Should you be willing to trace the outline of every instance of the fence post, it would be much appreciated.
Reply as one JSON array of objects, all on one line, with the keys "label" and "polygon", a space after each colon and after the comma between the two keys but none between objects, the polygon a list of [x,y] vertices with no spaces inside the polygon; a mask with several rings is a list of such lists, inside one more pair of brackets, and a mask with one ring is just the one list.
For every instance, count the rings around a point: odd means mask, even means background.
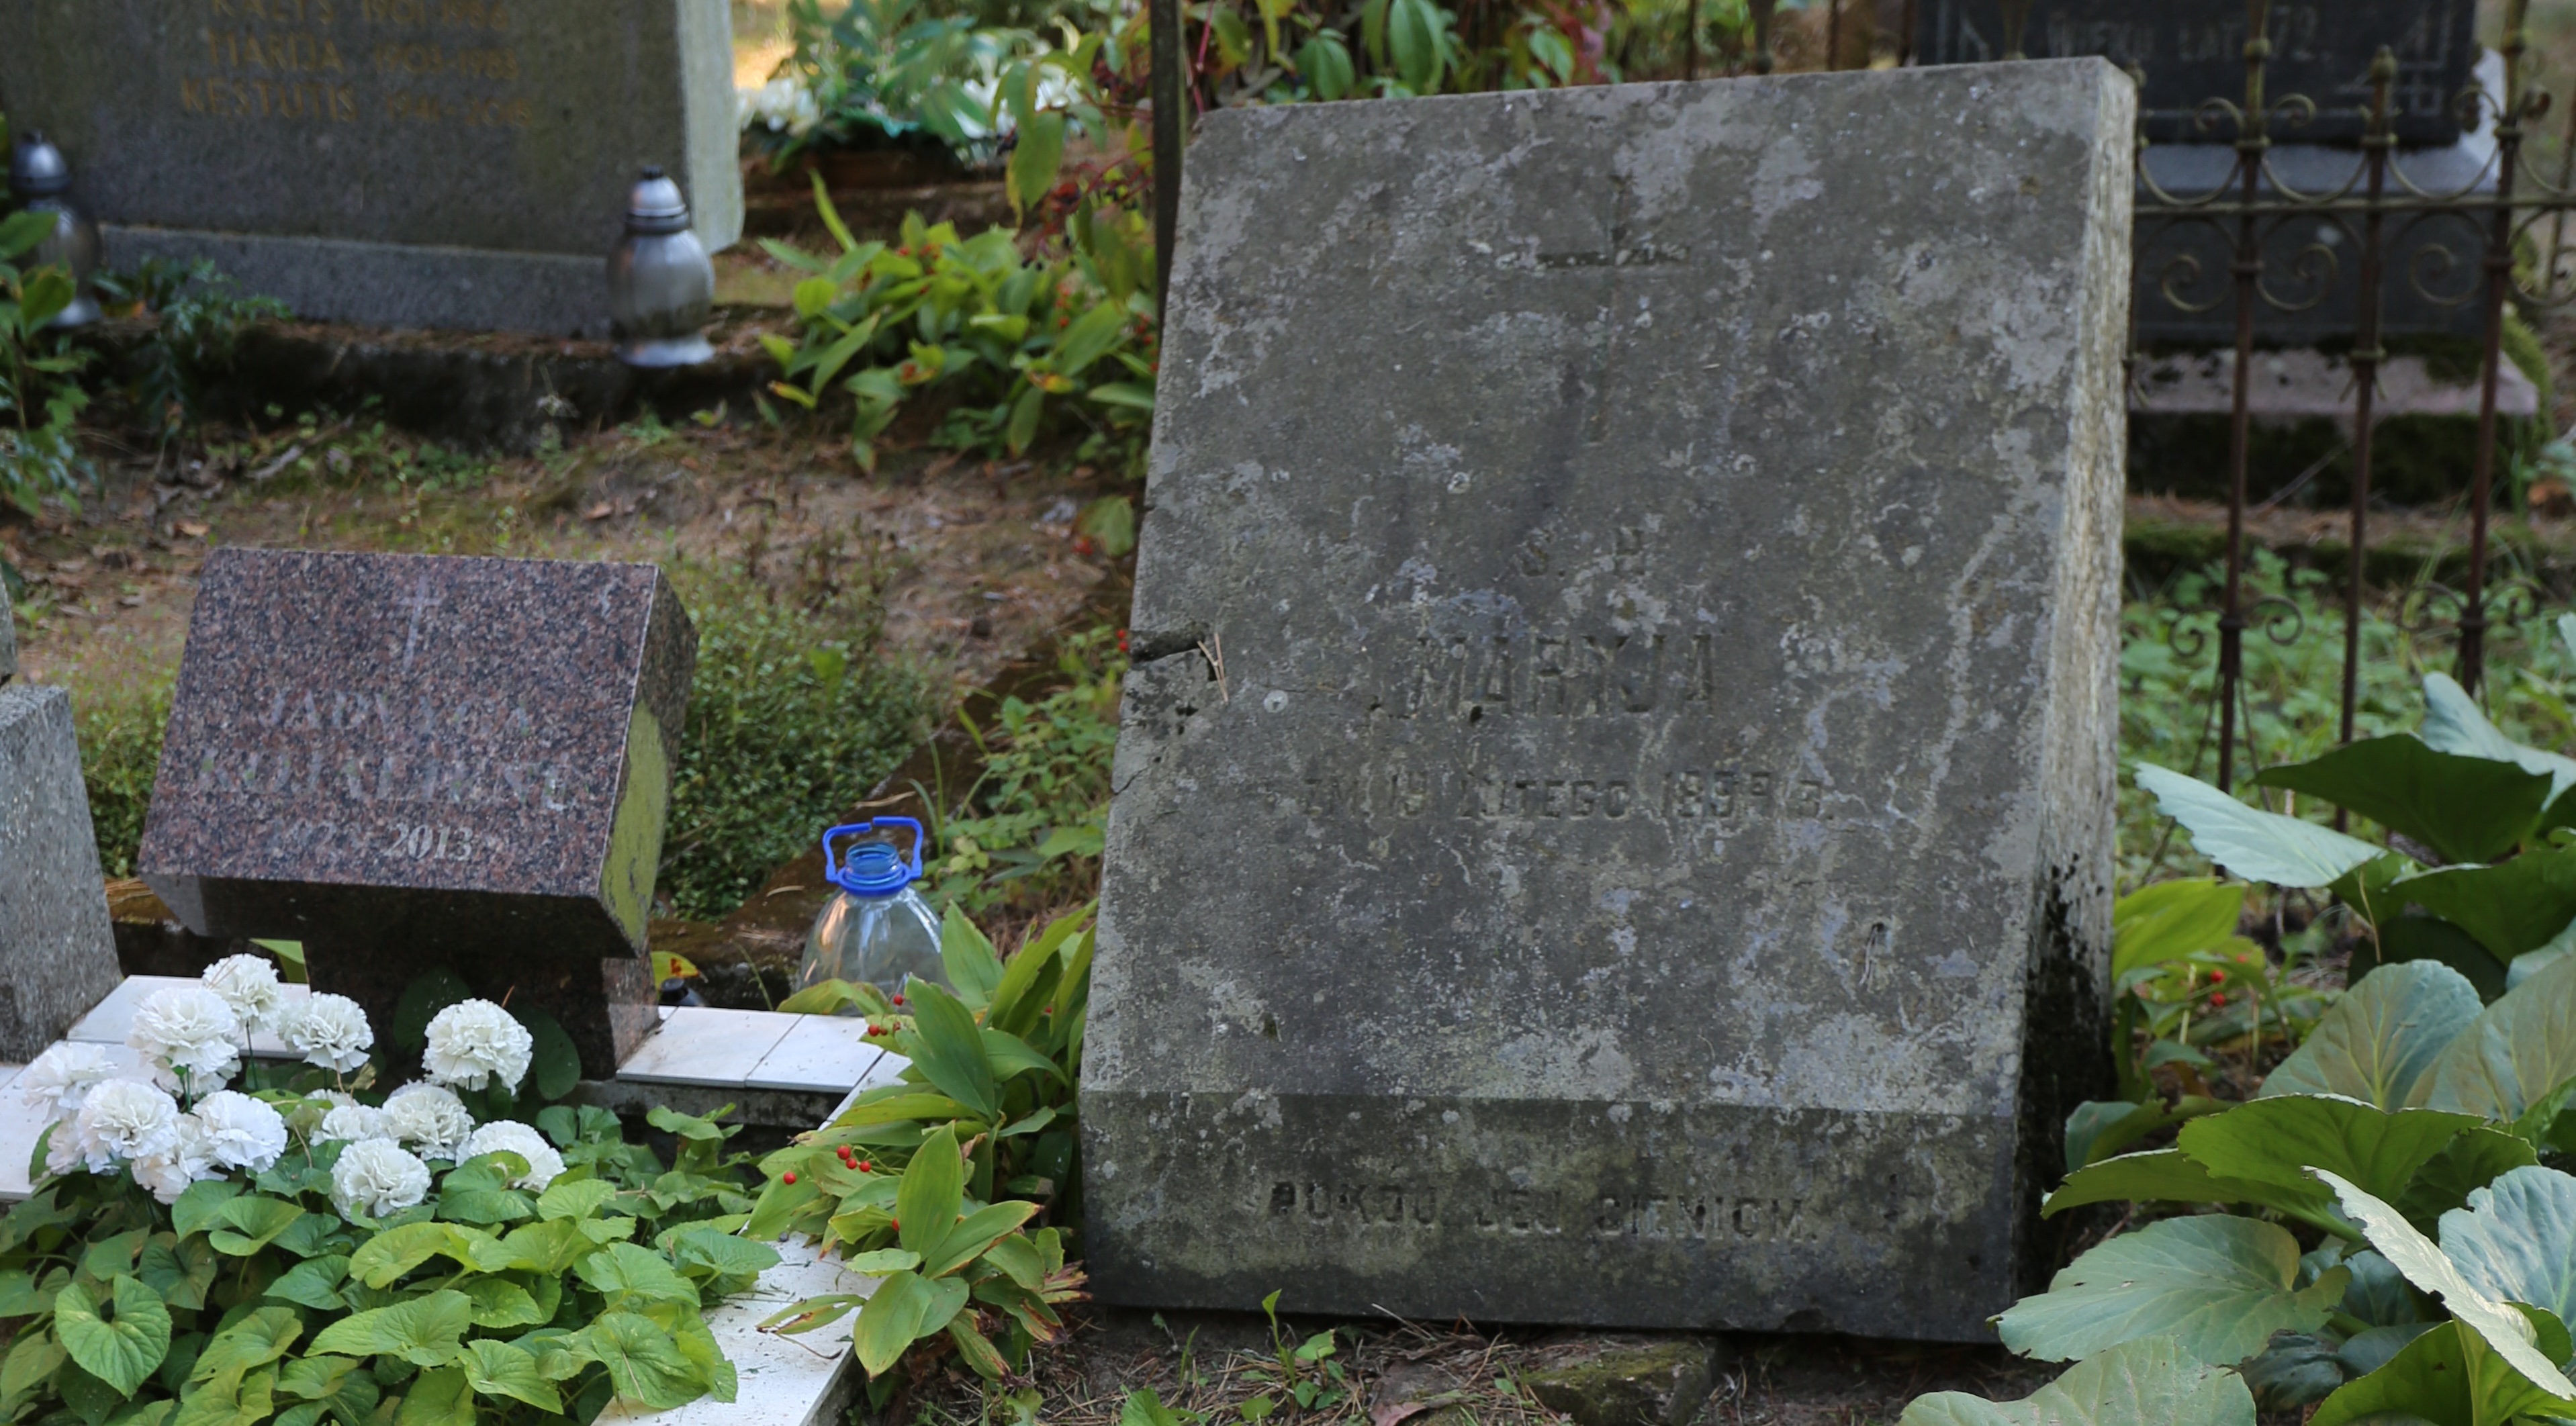
[{"label": "fence post", "polygon": [[[2341,695],[2340,741],[2350,743],[2355,735],[2368,497],[2372,469],[2375,386],[2384,355],[2380,334],[2383,277],[2383,202],[2386,172],[2394,142],[2390,105],[2397,64],[2391,48],[2382,45],[2369,68],[2372,96],[2365,147],[2367,169],[2364,227],[2358,276],[2356,341],[2351,359],[2356,390],[2353,474],[2350,493],[2350,537],[2347,575],[2344,666]],[[2345,825],[2346,813],[2338,809],[2337,826]]]},{"label": "fence post", "polygon": [[2521,64],[2525,46],[2524,24],[2527,0],[2509,0],[2501,50],[2505,68],[2505,93],[2498,107],[2495,131],[2498,159],[2497,188],[2486,263],[2485,346],[2477,438],[2472,471],[2472,526],[2470,563],[2460,622],[2459,683],[2474,695],[2482,683],[2484,635],[2487,627],[2484,584],[2505,303],[2512,276],[2513,197],[2524,104]]},{"label": "fence post", "polygon": [[2255,315],[2262,269],[2261,236],[2257,212],[2264,154],[2268,146],[2264,70],[2268,54],[2268,0],[2248,0],[2248,30],[2243,52],[2246,72],[2244,103],[2236,146],[2241,205],[2232,271],[2235,281],[2235,347],[2230,434],[2230,489],[2219,656],[2220,734],[2218,787],[2229,791],[2233,779],[2237,705],[2242,675],[2243,618],[2241,600],[2243,521],[2250,450],[2250,389]]}]

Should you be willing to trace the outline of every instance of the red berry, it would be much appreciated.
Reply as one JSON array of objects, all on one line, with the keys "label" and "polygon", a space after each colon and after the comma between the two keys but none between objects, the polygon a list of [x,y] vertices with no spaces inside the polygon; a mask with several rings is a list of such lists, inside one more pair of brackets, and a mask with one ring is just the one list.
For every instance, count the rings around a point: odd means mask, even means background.
[{"label": "red berry", "polygon": [[797,1181],[797,1176],[792,1170],[783,1174],[783,1182],[788,1185],[794,1185]]},{"label": "red berry", "polygon": [[896,1005],[901,1005],[905,1003],[905,998],[902,994],[898,993],[891,996],[891,1002]]},{"label": "red berry", "polygon": [[889,1228],[895,1231],[899,1231],[900,1227],[900,1223],[899,1219],[890,1218],[889,1223]]},{"label": "red berry", "polygon": [[2213,984],[2223,982],[2226,978],[2226,973],[2222,970],[2212,970],[2210,974],[2210,979]]},{"label": "red berry", "polygon": [[2224,1007],[2227,999],[2224,993],[2214,993],[2210,998],[2210,1004],[2214,1007]]}]

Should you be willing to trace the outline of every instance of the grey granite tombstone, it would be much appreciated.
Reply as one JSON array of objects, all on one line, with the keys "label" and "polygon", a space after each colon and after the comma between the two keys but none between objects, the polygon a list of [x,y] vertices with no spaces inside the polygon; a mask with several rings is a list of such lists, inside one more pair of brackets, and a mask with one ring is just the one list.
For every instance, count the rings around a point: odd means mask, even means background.
[{"label": "grey granite tombstone", "polygon": [[742,215],[730,25],[725,0],[0,0],[0,93],[14,130],[40,129],[63,147],[75,170],[75,196],[102,222],[108,263],[210,258],[251,291],[279,297],[308,319],[603,336],[609,327],[604,257],[621,232],[625,195],[639,166],[656,163],[680,179],[710,251],[736,240]]},{"label": "grey granite tombstone", "polygon": [[[2246,0],[2086,0],[1920,0],[1915,9],[1916,55],[1925,64],[1995,61],[2015,50],[2008,10],[2025,12],[2018,49],[2033,58],[2100,55],[2145,73],[2142,103],[2150,136],[2159,142],[2233,141],[2232,123],[2200,124],[2202,105],[2215,98],[2241,104],[2245,88],[2244,46],[2248,32]],[[2304,122],[2275,118],[2275,139],[2296,144],[2359,138],[2370,97],[2368,71],[2378,49],[2389,46],[2400,66],[2391,99],[2397,138],[2407,144],[2447,144],[2461,136],[2459,100],[2477,57],[2475,0],[2276,0],[2268,6],[2266,91],[2274,102],[2301,94],[2318,107]]]},{"label": "grey granite tombstone", "polygon": [[652,565],[229,549],[211,554],[202,572],[139,860],[139,872],[191,932],[305,941],[315,987],[358,997],[382,1025],[406,984],[434,963],[448,965],[482,996],[555,1013],[580,1047],[586,1072],[604,1079],[655,1025],[644,947],[696,635],[669,584]]},{"label": "grey granite tombstone", "polygon": [[68,696],[63,691],[13,682],[17,666],[14,624],[5,588],[0,586],[0,1061],[26,1063],[112,990],[121,978]]},{"label": "grey granite tombstone", "polygon": [[1683,1328],[1806,1328],[1933,1339],[1977,1339],[2048,1249],[2028,1241],[2065,1112],[2104,1080],[2132,84],[2099,59],[1224,111],[1207,118],[1188,165],[1132,626],[1081,1101],[1089,1266],[1105,1301],[1246,1309],[1279,1287],[1304,1311]]}]

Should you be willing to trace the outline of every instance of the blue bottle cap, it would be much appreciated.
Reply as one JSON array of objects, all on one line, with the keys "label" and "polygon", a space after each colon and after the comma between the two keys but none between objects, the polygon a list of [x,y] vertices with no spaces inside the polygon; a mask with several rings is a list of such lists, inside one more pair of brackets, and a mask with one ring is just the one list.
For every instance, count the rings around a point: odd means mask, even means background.
[{"label": "blue bottle cap", "polygon": [[[828,881],[845,892],[862,897],[885,897],[902,892],[923,874],[921,860],[924,830],[915,818],[887,817],[831,828],[822,839]],[[848,835],[870,833],[881,827],[907,827],[913,834],[912,854],[908,865],[898,847],[884,842],[863,842],[849,848],[846,859],[836,858],[834,841]]]}]

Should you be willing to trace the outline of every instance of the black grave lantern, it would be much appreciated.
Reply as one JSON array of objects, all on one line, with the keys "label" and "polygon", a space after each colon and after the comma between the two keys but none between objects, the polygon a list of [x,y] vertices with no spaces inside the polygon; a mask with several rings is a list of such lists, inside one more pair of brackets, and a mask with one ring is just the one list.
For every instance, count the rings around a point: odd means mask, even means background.
[{"label": "black grave lantern", "polygon": [[95,323],[102,316],[93,294],[93,280],[99,264],[100,244],[97,225],[70,200],[71,170],[61,150],[38,131],[31,130],[12,152],[9,174],[10,191],[26,211],[56,214],[55,230],[27,255],[31,265],[64,267],[70,271],[78,285],[74,301],[48,323],[62,329]]},{"label": "black grave lantern", "polygon": [[620,359],[636,367],[676,367],[708,361],[714,353],[702,330],[712,311],[714,275],[710,257],[691,227],[689,209],[678,184],[657,167],[645,167],[630,192],[624,235],[609,255],[608,270],[613,330]]}]

